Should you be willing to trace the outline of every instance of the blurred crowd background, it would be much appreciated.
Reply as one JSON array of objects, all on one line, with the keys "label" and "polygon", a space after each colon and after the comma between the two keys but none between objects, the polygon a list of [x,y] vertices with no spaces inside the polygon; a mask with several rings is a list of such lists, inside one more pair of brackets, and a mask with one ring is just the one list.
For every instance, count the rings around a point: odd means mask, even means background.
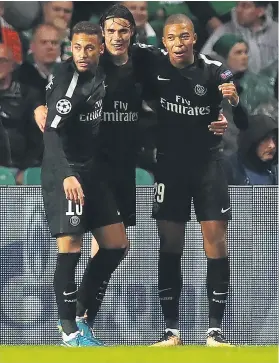
[{"label": "blurred crowd background", "polygon": [[[228,105],[224,103],[224,113],[230,124],[224,138],[225,165],[230,184],[239,185],[278,184],[277,171],[278,125],[278,2],[228,1],[125,1],[121,3],[130,9],[136,21],[137,42],[163,47],[161,39],[165,20],[171,14],[182,13],[188,15],[194,23],[198,39],[196,50],[223,62],[234,73],[237,87],[242,105],[249,115],[249,127],[245,130],[239,130],[232,121],[232,113]],[[42,134],[34,121],[33,112],[39,100],[45,98],[45,90],[55,65],[71,56],[70,41],[70,28],[80,21],[85,19],[97,24],[102,13],[116,2],[104,1],[30,1],[5,1],[0,3],[0,184],[40,184],[40,168],[43,151],[43,143]],[[153,178],[152,171],[156,162],[156,149],[147,125],[156,125],[156,115],[144,106],[140,125],[142,138],[139,149],[138,165],[136,176],[138,184],[152,184]]]}]

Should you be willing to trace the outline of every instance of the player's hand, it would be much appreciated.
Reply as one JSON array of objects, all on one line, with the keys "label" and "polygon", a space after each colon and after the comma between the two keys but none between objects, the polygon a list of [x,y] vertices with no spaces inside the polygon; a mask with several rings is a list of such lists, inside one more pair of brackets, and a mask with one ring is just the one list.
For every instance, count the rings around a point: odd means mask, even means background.
[{"label": "player's hand", "polygon": [[225,83],[218,86],[219,91],[221,91],[224,99],[225,98],[229,100],[228,101],[234,106],[238,106],[237,105],[239,101],[239,97],[235,86],[233,83]]},{"label": "player's hand", "polygon": [[47,107],[43,105],[37,107],[34,112],[34,117],[37,124],[41,131],[44,132],[45,124],[46,124],[47,112]]},{"label": "player's hand", "polygon": [[223,114],[220,114],[218,118],[218,121],[210,122],[212,123],[208,126],[209,130],[210,131],[214,133],[214,135],[221,136],[224,134],[228,126],[228,122],[226,118]]},{"label": "player's hand", "polygon": [[84,205],[84,195],[82,187],[76,177],[72,176],[65,178],[63,184],[65,194],[67,199],[72,201],[76,204]]}]

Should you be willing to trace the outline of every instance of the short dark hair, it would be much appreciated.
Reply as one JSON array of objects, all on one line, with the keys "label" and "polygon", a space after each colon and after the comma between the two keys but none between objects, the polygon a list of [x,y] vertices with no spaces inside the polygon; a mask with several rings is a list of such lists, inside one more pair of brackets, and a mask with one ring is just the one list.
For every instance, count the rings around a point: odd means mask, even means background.
[{"label": "short dark hair", "polygon": [[135,28],[136,26],[134,18],[132,14],[128,8],[121,4],[115,4],[107,9],[103,14],[100,19],[99,23],[102,28],[104,28],[104,24],[106,20],[116,18],[122,18],[128,21],[129,21],[131,27]]},{"label": "short dark hair", "polygon": [[71,34],[72,32],[72,38],[74,34],[79,34],[83,33],[89,35],[97,35],[100,41],[102,41],[102,31],[99,25],[91,23],[92,22],[86,21],[80,21],[82,22],[78,22],[73,28]]},{"label": "short dark hair", "polygon": [[167,18],[165,23],[164,26],[169,25],[185,23],[188,23],[192,25],[194,31],[194,26],[192,21],[189,17],[184,14],[174,14],[172,15],[171,15]]}]

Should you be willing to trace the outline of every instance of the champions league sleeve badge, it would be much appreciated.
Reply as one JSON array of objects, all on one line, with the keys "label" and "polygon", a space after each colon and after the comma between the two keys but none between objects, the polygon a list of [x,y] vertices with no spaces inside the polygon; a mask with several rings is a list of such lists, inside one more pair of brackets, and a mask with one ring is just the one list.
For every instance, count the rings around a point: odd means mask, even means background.
[{"label": "champions league sleeve badge", "polygon": [[70,113],[71,109],[72,109],[72,105],[70,101],[66,99],[61,99],[57,102],[56,107],[56,109],[58,113],[62,115],[66,115],[66,114]]}]

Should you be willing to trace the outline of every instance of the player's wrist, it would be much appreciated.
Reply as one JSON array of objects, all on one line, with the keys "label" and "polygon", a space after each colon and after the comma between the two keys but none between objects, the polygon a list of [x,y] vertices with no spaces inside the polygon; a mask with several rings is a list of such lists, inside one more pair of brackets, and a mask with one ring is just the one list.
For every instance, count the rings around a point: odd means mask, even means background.
[{"label": "player's wrist", "polygon": [[232,99],[230,99],[228,100],[230,104],[234,107],[237,107],[239,103],[239,96],[236,97]]}]

